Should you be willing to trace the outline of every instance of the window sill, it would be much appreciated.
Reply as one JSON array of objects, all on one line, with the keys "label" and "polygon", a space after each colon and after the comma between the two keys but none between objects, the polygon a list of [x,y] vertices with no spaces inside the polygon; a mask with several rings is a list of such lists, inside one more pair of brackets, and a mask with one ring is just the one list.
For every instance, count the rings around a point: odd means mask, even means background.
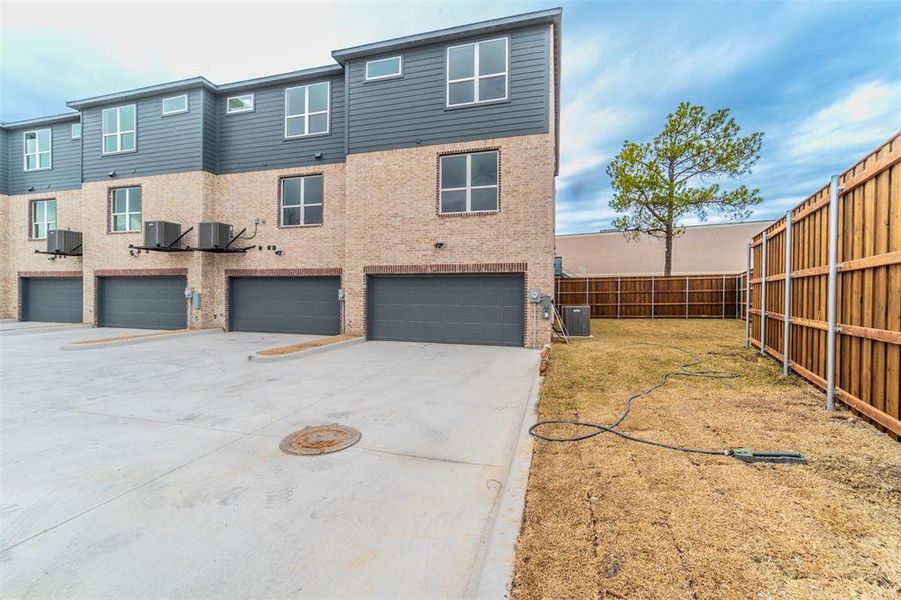
[{"label": "window sill", "polygon": [[452,212],[439,212],[437,213],[439,217],[457,217],[480,216],[492,215],[500,213],[499,207],[498,209],[482,211],[474,211]]},{"label": "window sill", "polygon": [[444,105],[444,111],[452,111],[487,106],[506,104],[513,102],[511,98],[505,98],[507,99],[502,99],[470,103],[451,106]]},{"label": "window sill", "polygon": [[137,153],[137,149],[133,149],[131,150],[126,150],[114,152],[102,152],[101,157],[113,157],[125,154],[133,154]]},{"label": "window sill", "polygon": [[50,171],[52,170],[52,166],[50,167],[39,168],[29,169],[23,169],[24,174],[25,173],[30,173],[37,172]]},{"label": "window sill", "polygon": [[140,234],[141,230],[118,231],[116,231],[108,230],[107,233],[109,235],[113,235],[134,234]]},{"label": "window sill", "polygon": [[323,227],[323,222],[318,224],[313,224],[291,225],[279,225],[277,229],[301,229],[312,228]]},{"label": "window sill", "polygon": [[331,135],[330,131],[325,132],[309,134],[298,135],[292,136],[284,136],[283,141],[286,142],[302,139],[314,138],[319,137],[323,137]]}]

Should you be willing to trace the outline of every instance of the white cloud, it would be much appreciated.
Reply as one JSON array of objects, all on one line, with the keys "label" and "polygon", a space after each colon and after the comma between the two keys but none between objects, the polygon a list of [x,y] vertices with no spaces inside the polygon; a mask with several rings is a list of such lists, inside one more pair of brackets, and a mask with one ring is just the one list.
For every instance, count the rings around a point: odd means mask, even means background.
[{"label": "white cloud", "polygon": [[838,151],[866,150],[884,140],[901,127],[901,81],[887,82],[877,80],[861,83],[805,120],[798,126],[788,147],[790,154],[797,158],[804,157],[810,160]]}]

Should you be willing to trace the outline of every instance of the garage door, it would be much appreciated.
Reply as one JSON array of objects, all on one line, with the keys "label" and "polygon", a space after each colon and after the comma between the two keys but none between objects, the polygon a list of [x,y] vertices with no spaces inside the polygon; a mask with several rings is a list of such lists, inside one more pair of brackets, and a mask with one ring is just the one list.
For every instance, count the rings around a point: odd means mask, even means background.
[{"label": "garage door", "polygon": [[231,277],[229,293],[229,328],[233,331],[243,331],[332,335],[340,333],[340,306],[338,297],[339,281],[338,277]]},{"label": "garage door", "polygon": [[437,275],[433,276],[369,276],[367,293],[368,337],[374,340],[414,341],[521,346],[524,340],[524,281],[522,275]]},{"label": "garage door", "polygon": [[22,321],[32,321],[82,323],[83,293],[81,278],[27,278],[21,280],[22,304]]},{"label": "garage door", "polygon": [[116,327],[162,329],[184,329],[187,325],[187,302],[184,296],[186,277],[105,277],[98,279],[98,325],[105,327]]}]

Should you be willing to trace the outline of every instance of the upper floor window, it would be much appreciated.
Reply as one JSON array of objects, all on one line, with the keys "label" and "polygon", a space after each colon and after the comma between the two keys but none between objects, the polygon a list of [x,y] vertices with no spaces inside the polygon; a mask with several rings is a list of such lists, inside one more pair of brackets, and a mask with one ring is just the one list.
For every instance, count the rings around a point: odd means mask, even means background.
[{"label": "upper floor window", "polygon": [[295,177],[282,179],[280,215],[280,226],[322,225],[323,219],[323,175],[312,175],[310,176]]},{"label": "upper floor window", "polygon": [[388,58],[367,61],[365,64],[365,80],[368,81],[396,77],[402,76],[402,56],[396,56]]},{"label": "upper floor window", "polygon": [[162,108],[161,110],[162,116],[165,116],[188,112],[188,98],[186,94],[162,99]]},{"label": "upper floor window", "polygon": [[71,139],[80,139],[82,136],[82,126],[81,122],[71,124]]},{"label": "upper floor window", "polygon": [[315,134],[329,133],[329,112],[330,104],[329,100],[330,86],[329,82],[317,83],[285,89],[285,137],[289,138]]},{"label": "upper floor window", "polygon": [[226,103],[226,113],[231,114],[254,111],[254,93],[228,97]]},{"label": "upper floor window", "polygon": [[111,218],[110,231],[115,232],[136,232],[141,230],[142,191],[140,187],[112,188],[110,200],[111,204],[110,209]]},{"label": "upper floor window", "polygon": [[439,175],[440,179],[440,213],[456,213],[494,211],[498,209],[498,154],[496,150],[476,153],[449,155],[440,157]]},{"label": "upper floor window", "polygon": [[31,216],[32,228],[31,235],[32,239],[46,239],[48,231],[56,229],[56,200],[36,200],[32,202],[32,212]]},{"label": "upper floor window", "polygon": [[479,42],[447,47],[447,103],[448,107],[504,100],[508,99],[508,37]]},{"label": "upper floor window", "polygon": [[102,124],[103,154],[110,154],[122,152],[130,152],[136,150],[136,104],[104,109],[102,113]]},{"label": "upper floor window", "polygon": [[51,169],[51,157],[52,133],[50,128],[39,130],[24,132],[24,170],[28,171],[46,169]]}]

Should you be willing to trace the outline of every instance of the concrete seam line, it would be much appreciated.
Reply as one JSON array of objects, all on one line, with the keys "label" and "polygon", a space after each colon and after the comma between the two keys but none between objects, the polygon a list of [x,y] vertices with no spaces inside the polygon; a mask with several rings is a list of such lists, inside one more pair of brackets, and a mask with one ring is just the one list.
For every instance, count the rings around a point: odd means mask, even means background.
[{"label": "concrete seam line", "polygon": [[522,417],[518,435],[500,496],[495,503],[487,538],[481,551],[481,560],[474,565],[473,576],[468,587],[469,596],[480,598],[505,598],[509,596],[515,562],[516,543],[522,527],[525,505],[525,498],[534,446],[534,439],[529,433],[530,422],[537,414],[538,403],[544,378],[537,372]]},{"label": "concrete seam line", "polygon": [[100,342],[80,344],[67,344],[60,347],[60,350],[69,351],[77,351],[104,348],[133,345],[170,339],[193,335],[216,333],[224,333],[222,329],[218,328],[206,328],[204,329],[194,329],[168,334],[159,335],[149,334],[138,337]]},{"label": "concrete seam line", "polygon": [[27,334],[50,333],[85,328],[89,328],[93,327],[89,324],[80,323],[78,324],[51,326],[27,327],[4,330],[0,331],[0,337]]}]

